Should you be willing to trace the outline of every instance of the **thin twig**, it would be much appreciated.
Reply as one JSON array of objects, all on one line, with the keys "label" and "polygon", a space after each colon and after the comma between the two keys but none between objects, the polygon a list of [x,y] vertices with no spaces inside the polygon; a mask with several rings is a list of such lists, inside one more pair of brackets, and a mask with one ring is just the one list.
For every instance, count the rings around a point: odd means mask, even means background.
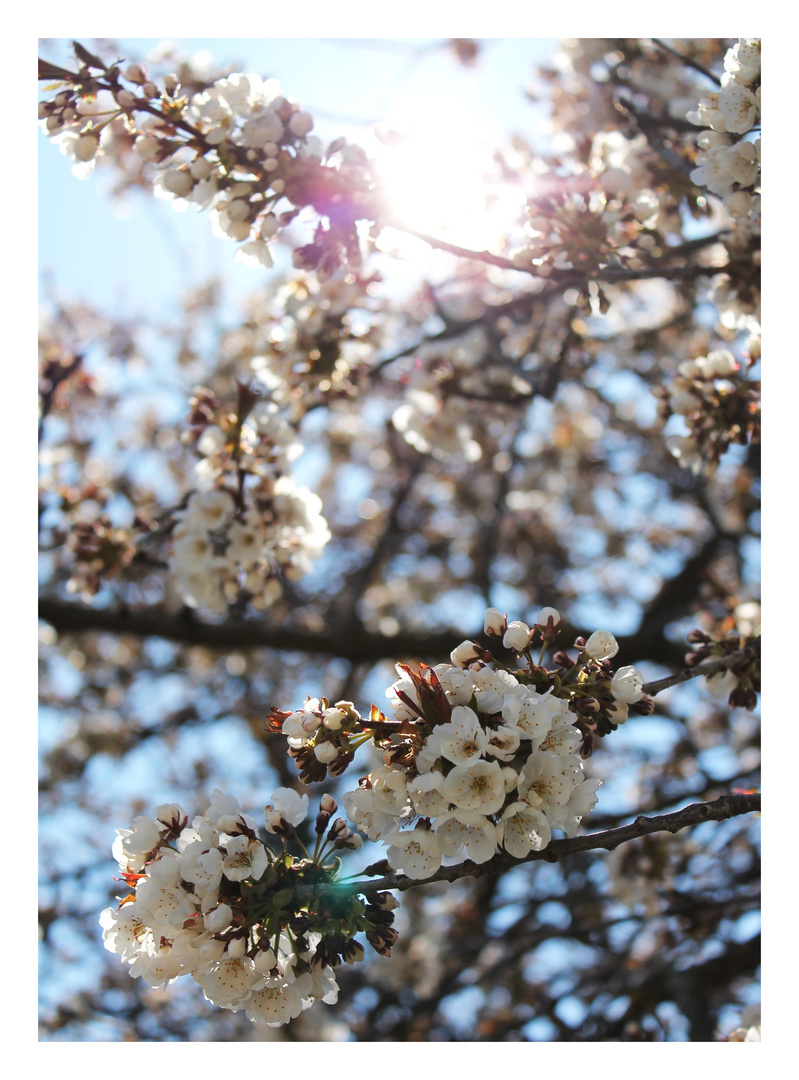
[{"label": "thin twig", "polygon": [[720,80],[718,76],[715,75],[694,59],[681,53],[667,44],[661,39],[651,38],[652,42],[657,46],[698,72],[711,81],[718,85]]},{"label": "thin twig", "polygon": [[703,663],[691,668],[686,668],[674,675],[670,676],[644,684],[643,691],[650,696],[658,693],[670,687],[700,676],[708,677],[730,669],[740,664],[745,664],[760,655],[761,650],[760,637],[735,652],[723,657]]},{"label": "thin twig", "polygon": [[581,284],[588,281],[597,281],[610,283],[659,278],[678,280],[688,280],[705,275],[725,272],[729,266],[665,266],[655,265],[639,268],[631,268],[608,266],[583,270],[575,269],[553,270],[545,276],[541,274],[540,268],[533,265],[520,266],[511,260],[484,250],[478,251],[456,245],[398,222],[389,221],[383,223],[417,238],[434,248],[462,258],[478,261],[501,268],[523,273],[554,283],[561,287]]}]

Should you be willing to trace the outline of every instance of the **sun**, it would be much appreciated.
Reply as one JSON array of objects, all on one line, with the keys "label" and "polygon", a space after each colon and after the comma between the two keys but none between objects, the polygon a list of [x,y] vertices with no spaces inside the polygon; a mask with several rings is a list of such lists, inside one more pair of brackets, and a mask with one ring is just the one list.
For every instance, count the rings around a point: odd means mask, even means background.
[{"label": "sun", "polygon": [[[463,108],[447,110],[438,100],[434,109],[418,109],[383,127],[373,157],[391,212],[397,222],[450,243],[476,250],[498,249],[510,214],[518,216],[520,201],[518,192],[512,193],[496,179],[491,144],[484,129],[464,115]],[[393,245],[397,238],[396,229],[387,230],[387,242]]]}]

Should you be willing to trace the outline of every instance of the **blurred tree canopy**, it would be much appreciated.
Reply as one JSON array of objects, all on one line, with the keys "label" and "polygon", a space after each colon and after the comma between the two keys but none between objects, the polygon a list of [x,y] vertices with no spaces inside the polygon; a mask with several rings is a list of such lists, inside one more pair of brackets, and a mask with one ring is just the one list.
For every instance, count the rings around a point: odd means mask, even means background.
[{"label": "blurred tree canopy", "polygon": [[[76,45],[71,63],[40,61],[40,124],[82,177],[96,167],[120,197],[133,191],[186,205],[227,241],[220,259],[253,264],[251,293],[231,299],[220,278],[176,295],[170,313],[144,321],[71,296],[68,279],[42,287],[40,349],[40,858],[41,1039],[81,1041],[716,1041],[759,1037],[759,677],[760,39],[580,39],[560,42],[545,65],[516,74],[549,125],[498,138],[476,216],[516,200],[483,248],[415,223],[373,146],[402,143],[385,125],[368,151],[345,137],[323,144],[290,82],[193,61],[175,46],[136,58],[106,40]],[[398,755],[389,724],[402,724],[404,672],[479,668],[489,646],[512,672],[524,647],[507,647],[510,622],[540,635],[528,670],[568,702],[577,776],[600,782],[597,805],[575,832],[512,858],[499,840],[488,861],[446,859],[432,881],[409,879],[374,841],[341,853],[347,875],[374,864],[401,901],[385,948],[335,967],[339,995],[274,1028],[209,1003],[191,979],[156,989],[103,948],[100,912],[126,893],[110,850],[115,832],[167,802],[200,815],[220,788],[258,820],[276,787],[338,800]],[[557,689],[595,630],[609,631],[646,696],[580,698]],[[383,718],[348,756],[328,715],[329,758],[297,739],[290,757],[283,718],[331,707],[349,701],[364,719],[374,702]],[[447,62],[478,68],[488,43],[457,38],[427,47]],[[459,160],[446,175],[419,159],[430,187],[458,188]],[[561,623],[556,643],[534,627],[547,607]],[[508,617],[492,638],[486,609]],[[313,846],[313,816],[296,833]]]}]

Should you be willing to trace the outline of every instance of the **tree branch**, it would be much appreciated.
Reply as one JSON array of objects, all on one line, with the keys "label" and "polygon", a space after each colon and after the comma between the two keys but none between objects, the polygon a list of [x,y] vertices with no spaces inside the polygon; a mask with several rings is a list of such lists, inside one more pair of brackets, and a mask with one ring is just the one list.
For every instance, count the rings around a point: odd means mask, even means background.
[{"label": "tree branch", "polygon": [[698,72],[717,86],[719,83],[719,77],[715,75],[694,59],[681,53],[666,43],[661,39],[651,38],[654,44],[680,61]]},{"label": "tree branch", "polygon": [[[601,849],[611,851],[629,841],[661,831],[675,833],[708,821],[721,821],[748,813],[760,811],[761,801],[760,793],[737,793],[720,797],[712,802],[691,804],[678,811],[649,818],[640,816],[631,824],[593,834],[553,841],[543,851],[533,851],[525,858],[520,860],[503,853],[482,864],[476,864],[469,860],[453,866],[443,867],[432,876],[422,881],[409,878],[402,874],[387,873],[379,879],[360,886],[347,882],[334,887],[358,890],[358,894],[366,896],[385,890],[405,891],[409,889],[441,881],[452,882],[464,877],[478,878],[488,874],[501,873],[521,864],[538,861],[557,862],[578,852]],[[382,874],[382,865],[389,867],[385,859],[376,865]]]},{"label": "tree branch", "polygon": [[[337,625],[319,633],[277,625],[268,619],[251,619],[210,623],[202,621],[188,608],[173,614],[154,608],[132,610],[126,607],[100,608],[51,596],[40,598],[38,615],[60,633],[107,632],[145,638],[152,637],[227,651],[248,651],[259,648],[336,657],[358,663],[407,658],[446,658],[458,644],[471,636],[468,631],[446,630],[434,633],[413,630],[387,635],[371,631],[355,619],[345,625]],[[686,649],[642,628],[633,635],[616,637],[622,654],[676,666],[683,664]],[[577,636],[589,637],[592,629],[564,625],[563,637],[573,641]]]},{"label": "tree branch", "polygon": [[685,668],[675,675],[670,676],[644,684],[643,691],[649,695],[654,695],[667,688],[700,676],[708,677],[730,669],[740,664],[746,664],[761,654],[761,639],[758,637],[747,645],[733,653],[715,660],[708,661],[691,668]]},{"label": "tree branch", "polygon": [[337,627],[334,634],[321,634],[278,626],[266,620],[209,623],[198,620],[188,608],[173,615],[151,609],[134,611],[123,608],[97,608],[53,598],[43,598],[39,604],[39,616],[61,633],[76,633],[102,631],[139,637],[158,637],[191,645],[198,645],[224,650],[249,650],[263,647],[282,652],[299,652],[314,655],[329,655],[357,662],[395,659],[399,656],[447,656],[463,639],[464,635],[449,631],[431,634],[409,632],[390,636],[372,633],[356,622],[345,628]]},{"label": "tree branch", "polygon": [[598,281],[612,283],[658,278],[686,281],[707,275],[722,273],[729,269],[728,265],[718,266],[689,265],[677,266],[663,266],[655,265],[639,268],[630,268],[610,266],[587,270],[568,269],[552,271],[544,276],[536,266],[520,266],[510,259],[485,251],[478,251],[462,247],[440,239],[399,222],[388,221],[383,223],[415,237],[436,249],[445,251],[459,257],[482,262],[502,268],[528,274],[563,287],[581,284],[587,281]]}]

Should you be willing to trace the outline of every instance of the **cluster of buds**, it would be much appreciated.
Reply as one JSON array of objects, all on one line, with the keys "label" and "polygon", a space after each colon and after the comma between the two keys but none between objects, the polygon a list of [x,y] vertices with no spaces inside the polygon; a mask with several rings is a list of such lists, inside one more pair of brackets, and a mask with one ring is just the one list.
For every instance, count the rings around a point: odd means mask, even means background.
[{"label": "cluster of buds", "polygon": [[311,115],[284,97],[276,79],[263,80],[256,74],[233,73],[195,94],[183,93],[176,75],[167,75],[160,89],[139,65],[109,65],[76,44],[79,71],[72,72],[46,64],[41,77],[55,79],[56,97],[39,105],[39,116],[46,133],[60,142],[62,150],[84,166],[82,176],[101,153],[101,135],[121,123],[136,155],[152,165],[154,194],[177,204],[210,211],[214,233],[228,236],[241,243],[236,259],[255,265],[273,265],[269,243],[307,207],[320,216],[312,242],[294,250],[294,265],[329,277],[340,265],[360,266],[361,256],[356,221],[377,217],[376,200],[364,151],[339,138],[325,150],[311,132],[314,125]]},{"label": "cluster of buds", "polygon": [[[547,648],[553,645],[561,630],[562,621],[556,608],[545,607],[532,627],[519,620],[508,622],[506,616],[494,609],[488,609],[483,630],[488,637],[500,640],[503,648],[526,660],[527,672],[513,672],[520,681],[527,679],[541,694],[551,692],[567,701],[575,724],[582,734],[581,753],[585,758],[591,755],[594,736],[606,736],[628,720],[630,707],[640,715],[650,715],[654,708],[652,700],[643,693],[643,676],[632,666],[625,666],[613,671],[610,662],[618,653],[619,646],[613,634],[604,630],[597,630],[587,639],[578,636],[574,644],[578,656],[573,659],[565,650],[556,651],[553,657],[554,668],[549,670],[541,666]],[[470,650],[478,654],[479,646],[474,642],[465,642],[452,653],[453,662],[470,663]],[[537,664],[534,653],[539,641],[541,646]],[[483,657],[476,655],[477,660],[492,660],[493,656]]]},{"label": "cluster of buds", "polygon": [[267,719],[267,728],[273,732],[281,732],[287,737],[290,755],[296,762],[302,781],[307,784],[321,782],[329,775],[333,777],[340,776],[353,761],[356,748],[371,738],[371,726],[373,722],[381,723],[379,711],[373,705],[371,721],[365,722],[352,702],[341,700],[332,705],[325,697],[307,698],[302,708],[293,712],[272,708]]},{"label": "cluster of buds", "polygon": [[691,178],[694,182],[722,198],[729,215],[735,219],[758,219],[760,211],[760,176],[761,140],[746,137],[760,123],[761,103],[761,38],[742,38],[726,53],[720,90],[703,96],[696,109],[687,113],[688,121],[708,128],[697,137],[699,151]]},{"label": "cluster of buds", "polygon": [[[362,931],[375,950],[387,956],[397,936],[391,925],[396,901],[390,893],[378,893],[364,901],[354,888],[336,881],[341,864],[336,852],[359,848],[362,842],[341,817],[330,821],[338,806],[330,796],[323,796],[314,828],[316,843],[310,855],[295,831],[307,816],[308,796],[281,787],[265,809],[265,832],[277,842],[269,841],[251,817],[242,813],[237,800],[215,789],[209,808],[190,822],[178,805],[169,804],[156,808],[152,817],[136,817],[131,829],[118,830],[113,849],[127,893],[100,915],[105,947],[129,965],[131,975],[161,988],[188,974],[200,985],[210,1003],[234,1011],[244,1010],[252,1021],[278,1027],[320,1000],[328,1004],[337,1001],[336,967],[363,959],[364,947],[353,938]],[[292,843],[300,854],[289,853]]]},{"label": "cluster of buds", "polygon": [[195,470],[199,488],[190,497],[185,508],[177,512],[170,566],[187,604],[221,613],[239,599],[247,600],[258,610],[267,610],[282,593],[278,570],[294,581],[307,574],[330,538],[319,497],[308,489],[298,487],[286,469],[302,448],[274,401],[259,402],[259,392],[239,382],[237,403],[233,411],[224,410],[211,392],[201,387],[194,392],[187,441],[193,441],[200,457]]},{"label": "cluster of buds", "polygon": [[[557,652],[553,671],[540,664],[559,632],[562,620],[554,608],[544,608],[532,628],[491,608],[486,613],[484,632],[525,664],[513,670],[476,641],[465,641],[452,652],[451,663],[415,670],[397,663],[398,679],[387,692],[395,717],[389,718],[373,705],[367,721],[346,701],[332,707],[323,699],[307,701],[304,709],[291,713],[272,710],[271,730],[282,729],[307,781],[320,778],[325,769],[343,772],[357,746],[370,740],[382,753],[384,764],[361,779],[358,788],[342,796],[350,820],[372,840],[381,840],[387,848],[388,865],[415,879],[428,878],[444,860],[485,862],[502,849],[518,859],[547,846],[556,827],[573,836],[583,816],[594,807],[600,781],[586,778],[582,767],[595,735],[606,735],[627,719],[629,709],[647,715],[653,704],[643,693],[643,677],[631,666],[613,672],[609,662],[619,649],[614,637],[604,630],[579,640],[576,660]],[[542,646],[536,663],[531,653],[534,641]]]},{"label": "cluster of buds", "polygon": [[663,423],[672,415],[682,415],[689,430],[688,436],[670,435],[666,441],[671,453],[696,474],[704,469],[712,473],[729,444],[745,445],[760,438],[760,383],[740,376],[740,366],[728,350],[719,350],[702,357],[680,363],[676,375],[669,385],[655,388],[653,392],[659,399],[658,414]]},{"label": "cluster of buds", "polygon": [[736,631],[730,631],[722,640],[715,640],[705,631],[694,629],[689,632],[686,639],[694,648],[686,654],[685,663],[689,669],[707,661],[722,660],[739,653],[735,660],[725,664],[719,672],[706,678],[708,686],[728,692],[728,705],[753,710],[757,704],[757,696],[761,689],[761,657],[758,637],[745,642]]},{"label": "cluster of buds", "polygon": [[71,525],[67,544],[75,557],[67,587],[68,591],[78,593],[87,598],[96,595],[104,581],[129,566],[136,553],[132,530],[125,528],[115,528],[105,514],[90,522],[77,522]]}]

